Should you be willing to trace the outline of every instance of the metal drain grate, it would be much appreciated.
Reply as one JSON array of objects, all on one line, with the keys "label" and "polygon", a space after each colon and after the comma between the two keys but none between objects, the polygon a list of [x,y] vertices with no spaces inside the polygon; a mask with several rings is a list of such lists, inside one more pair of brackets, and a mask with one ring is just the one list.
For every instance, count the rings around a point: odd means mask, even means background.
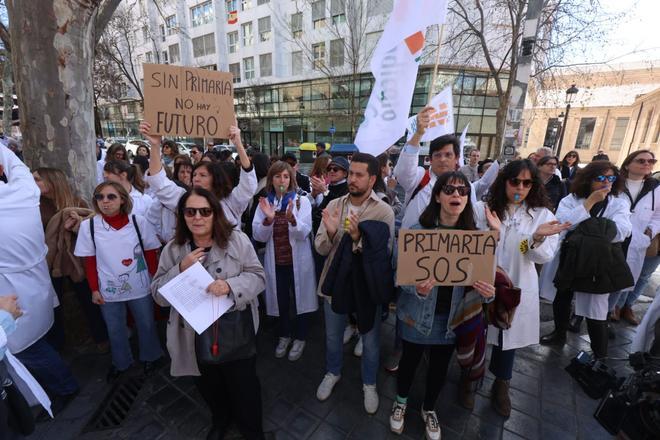
[{"label": "metal drain grate", "polygon": [[117,428],[125,420],[145,381],[145,377],[141,376],[135,376],[118,381],[110,391],[82,432],[91,432]]}]

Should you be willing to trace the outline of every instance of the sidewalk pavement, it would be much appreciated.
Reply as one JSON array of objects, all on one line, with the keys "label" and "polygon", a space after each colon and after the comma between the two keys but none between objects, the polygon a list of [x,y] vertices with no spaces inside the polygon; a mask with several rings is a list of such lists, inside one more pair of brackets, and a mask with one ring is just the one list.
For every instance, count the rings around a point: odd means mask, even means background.
[{"label": "sidewalk pavement", "polygon": [[[267,438],[286,439],[423,439],[424,427],[419,411],[423,397],[423,383],[426,366],[421,366],[410,394],[404,434],[400,436],[390,433],[388,420],[396,389],[396,377],[381,369],[378,378],[380,405],[378,413],[371,417],[364,412],[359,359],[352,355],[355,339],[345,346],[343,377],[328,400],[320,403],[314,395],[324,373],[324,351],[323,314],[317,312],[303,357],[297,363],[273,357],[276,340],[274,321],[264,320],[258,339],[258,372],[262,386],[265,430],[270,432]],[[589,398],[563,369],[579,350],[591,351],[585,325],[581,335],[569,334],[567,346],[560,350],[537,345],[518,350],[511,385],[512,414],[506,421],[491,409],[489,398],[493,377],[489,372],[477,396],[474,411],[468,411],[457,405],[458,364],[453,360],[448,379],[436,407],[444,439],[604,439],[611,438],[592,416],[599,402]],[[104,381],[110,361],[109,356],[81,355],[69,360],[82,386],[81,394],[56,419],[39,425],[29,440],[106,439],[204,439],[210,424],[210,416],[191,378],[171,378],[167,364],[144,383],[125,419],[117,428],[90,432],[83,431],[111,389]],[[617,339],[610,342],[610,357],[625,357],[635,329],[616,323]],[[382,324],[381,361],[385,360],[392,349],[395,319],[391,316]],[[542,335],[552,329],[551,306],[542,303]],[[612,361],[611,365],[621,371],[630,371],[625,361]],[[649,306],[647,302],[634,306],[638,315]],[[242,438],[234,429],[226,438]]]}]

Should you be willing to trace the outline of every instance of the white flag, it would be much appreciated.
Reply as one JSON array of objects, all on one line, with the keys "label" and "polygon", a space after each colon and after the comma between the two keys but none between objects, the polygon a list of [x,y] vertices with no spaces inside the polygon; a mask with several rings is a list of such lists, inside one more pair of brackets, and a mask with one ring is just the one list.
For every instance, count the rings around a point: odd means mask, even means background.
[{"label": "white flag", "polygon": [[[453,106],[452,95],[452,87],[448,86],[432,99],[428,106],[434,107],[434,111],[431,115],[431,121],[421,140],[423,142],[429,142],[438,137],[447,134],[454,134],[454,128]],[[408,123],[407,127],[408,131],[407,139],[410,139],[416,130],[416,114],[408,119]]]},{"label": "white flag", "polygon": [[447,0],[396,0],[390,17],[372,57],[371,66],[375,81],[365,113],[365,120],[360,126],[354,142],[361,152],[377,155],[383,152],[402,136],[405,130],[415,85],[421,53],[424,46],[426,28],[431,25],[443,23],[446,16]]},{"label": "white flag", "polygon": [[466,139],[466,135],[469,127],[469,122],[464,128],[461,134],[459,139],[460,143],[459,160],[459,165],[462,166],[465,164],[464,157],[464,147]]}]

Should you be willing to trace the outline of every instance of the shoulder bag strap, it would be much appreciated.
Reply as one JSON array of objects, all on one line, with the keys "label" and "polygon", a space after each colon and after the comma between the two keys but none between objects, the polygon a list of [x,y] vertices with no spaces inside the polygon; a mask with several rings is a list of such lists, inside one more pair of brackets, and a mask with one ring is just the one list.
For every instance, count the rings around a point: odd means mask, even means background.
[{"label": "shoulder bag strap", "polygon": [[94,217],[91,217],[90,220],[90,232],[91,238],[95,249],[96,251],[96,246],[94,236],[95,232],[94,227]]},{"label": "shoulder bag strap", "polygon": [[132,215],[131,218],[138,237],[140,247],[142,251],[143,256],[146,258],[145,250],[140,230],[137,223],[135,215]]}]

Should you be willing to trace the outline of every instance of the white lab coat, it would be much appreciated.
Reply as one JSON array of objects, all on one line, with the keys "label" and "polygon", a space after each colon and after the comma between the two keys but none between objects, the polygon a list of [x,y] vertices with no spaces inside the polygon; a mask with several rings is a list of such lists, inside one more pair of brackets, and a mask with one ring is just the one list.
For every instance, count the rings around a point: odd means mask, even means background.
[{"label": "white lab coat", "polygon": [[22,351],[38,340],[49,330],[53,323],[53,308],[58,305],[57,298],[53,289],[45,259],[47,252],[39,208],[40,192],[29,169],[6,146],[0,146],[0,162],[8,179],[7,185],[0,181],[0,243],[2,247],[0,254],[0,296],[14,293],[18,294],[18,303],[24,314],[17,321],[17,328],[8,342],[8,348],[14,354]]},{"label": "white lab coat", "polygon": [[[318,306],[316,291],[316,280],[311,249],[310,235],[312,227],[311,205],[307,197],[300,197],[300,209],[294,208],[293,212],[296,219],[296,226],[289,225],[289,240],[292,249],[295,297],[296,301],[296,310],[298,314],[308,313],[317,310]],[[277,293],[273,232],[273,225],[267,226],[262,225],[266,214],[257,206],[252,224],[254,241],[266,242],[264,268],[266,275],[266,306],[267,314],[271,316],[279,316]]]},{"label": "white lab coat", "polygon": [[[617,233],[612,243],[621,242],[631,233],[632,225],[630,221],[630,204],[625,196],[609,196],[609,200],[602,217],[610,219],[616,223]],[[608,311],[608,294],[594,294],[582,292],[575,292],[576,305],[575,310],[576,315],[598,320],[606,320]],[[575,229],[581,222],[590,218],[590,214],[584,207],[585,198],[577,198],[574,194],[570,194],[561,200],[556,213],[557,219],[561,222],[571,222],[570,230]],[[551,262],[543,267],[540,277],[541,287],[541,297],[554,302],[556,291],[553,281],[559,264],[560,254],[558,250]],[[567,230],[561,233],[561,240],[565,237]]]},{"label": "white lab coat", "polygon": [[[421,181],[425,173],[425,167],[418,166],[419,152],[419,148],[407,144],[401,151],[399,158],[393,172],[395,177],[399,183],[405,190],[405,213],[402,222],[401,227],[405,229],[410,227],[417,223],[421,214],[428,205],[430,201],[431,193],[437,177],[433,172],[430,172],[430,180],[428,184],[420,190],[413,200],[411,200],[412,195]],[[499,171],[499,162],[494,162],[490,168],[485,173],[482,178],[471,184],[471,201],[473,205],[485,195],[496,178]]]},{"label": "white lab coat", "polygon": [[152,197],[139,191],[133,186],[129,194],[131,198],[133,203],[133,207],[131,213],[132,214],[138,215],[146,217],[149,209],[153,202]]},{"label": "white lab coat", "polygon": [[[653,237],[660,232],[660,185],[652,191],[643,196],[632,211],[631,217],[632,231],[631,241],[628,250],[627,257],[627,261],[633,276],[635,283],[639,280],[647,249],[650,244],[650,239],[644,232],[648,227],[651,231]],[[630,200],[626,194],[623,194],[619,197]]]},{"label": "white lab coat", "polygon": [[[503,350],[507,350],[529,346],[539,342],[540,320],[538,275],[534,264],[543,264],[551,260],[555,254],[559,243],[558,235],[549,236],[539,245],[534,248],[531,247],[533,242],[532,236],[541,224],[555,220],[555,216],[546,208],[528,208],[524,201],[516,210],[512,216],[506,215],[502,222],[499,241],[496,253],[497,265],[503,268],[510,278],[515,286],[521,289],[521,301],[516,310],[510,330],[501,330],[493,326],[489,326],[487,339],[489,344],[499,345],[500,330],[502,333]],[[484,202],[478,202],[474,209],[476,224],[479,229],[488,229],[488,225],[484,210]],[[527,246],[520,246],[526,240]],[[525,253],[520,249],[526,249]]]},{"label": "white lab coat", "polygon": [[154,228],[160,241],[163,243],[167,243],[174,238],[176,226],[176,212],[165,207],[158,199],[154,199],[147,212],[146,217],[148,221]]},{"label": "white lab coat", "polygon": [[[241,168],[239,183],[232,191],[230,195],[220,201],[225,216],[229,222],[236,225],[236,229],[241,230],[241,217],[255,193],[257,188],[257,181],[254,169],[248,172]],[[186,190],[167,178],[165,171],[162,167],[160,172],[154,176],[146,175],[145,180],[153,191],[157,199],[169,210],[173,213],[176,213],[178,203]]]},{"label": "white lab coat", "polygon": [[643,319],[637,328],[632,340],[630,348],[630,352],[633,353],[640,351],[648,352],[650,349],[655,339],[655,324],[660,318],[660,289],[658,289],[651,305],[644,315]]}]

